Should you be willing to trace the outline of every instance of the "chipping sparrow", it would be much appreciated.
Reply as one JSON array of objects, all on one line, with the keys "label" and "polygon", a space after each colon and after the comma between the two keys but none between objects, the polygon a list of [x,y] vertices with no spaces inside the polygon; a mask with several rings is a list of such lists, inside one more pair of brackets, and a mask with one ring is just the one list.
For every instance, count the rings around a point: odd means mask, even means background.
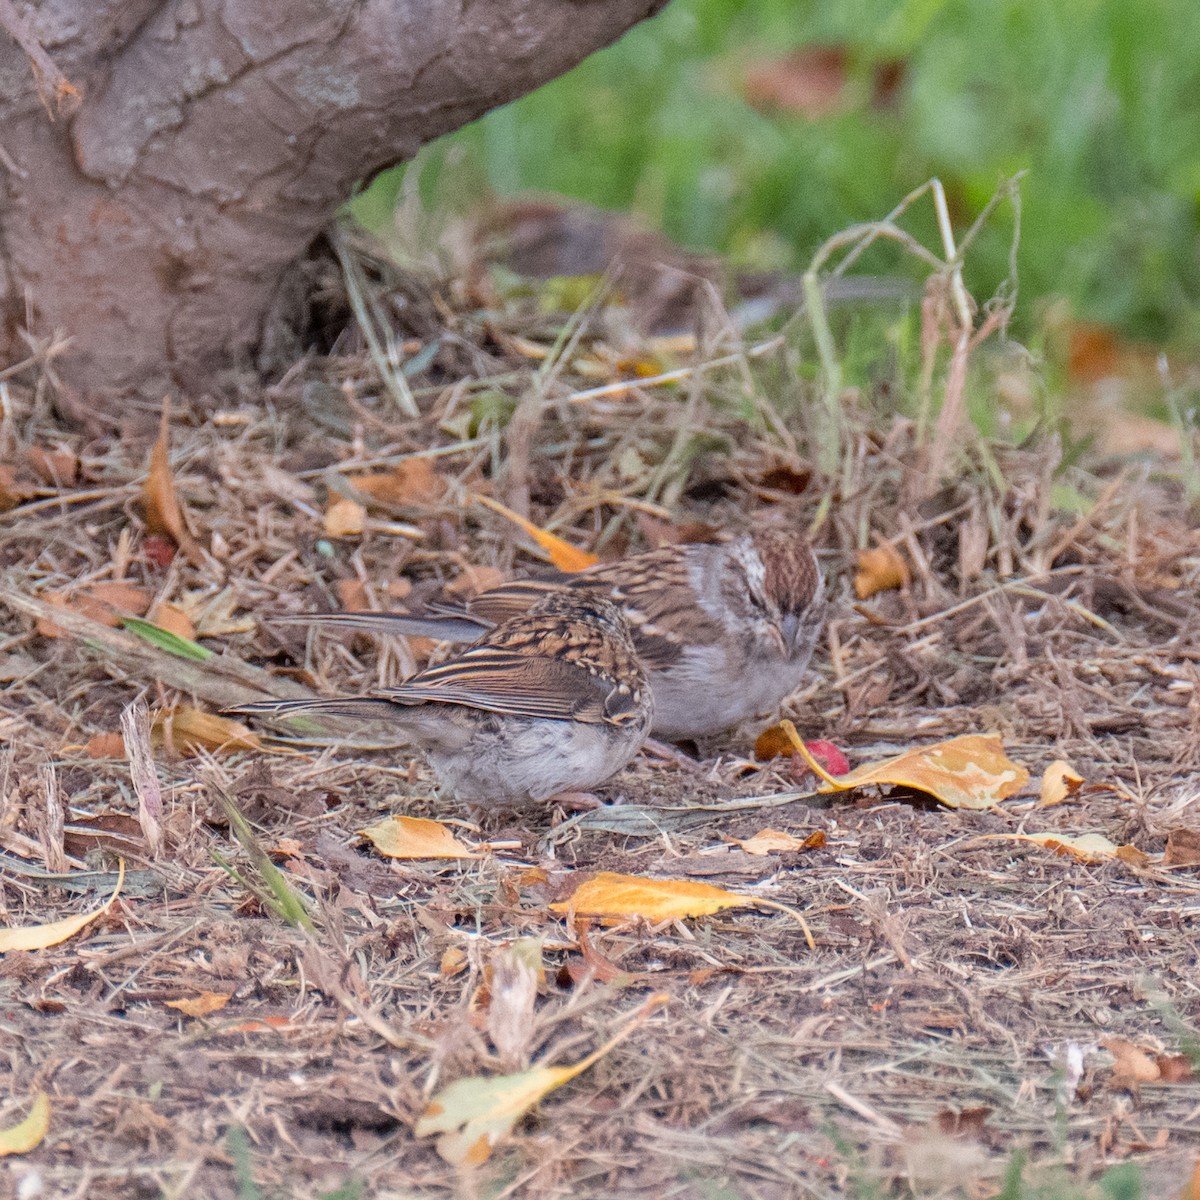
[{"label": "chipping sparrow", "polygon": [[653,700],[626,621],[618,607],[602,597],[560,589],[545,593],[528,609],[486,630],[483,637],[459,656],[419,672],[402,685],[372,697],[257,702],[236,708],[237,713],[279,717],[309,713],[372,718],[396,723],[424,750],[436,777],[461,801],[482,806],[543,799],[565,791],[582,791],[603,782],[626,765],[640,749],[650,730]]},{"label": "chipping sparrow", "polygon": [[553,589],[608,597],[621,607],[629,622],[637,652],[645,666],[654,700],[654,734],[665,739],[706,737],[774,709],[800,685],[825,616],[823,578],[810,545],[799,533],[765,528],[721,544],[676,544],[551,579],[513,582],[482,592],[458,608],[436,607],[424,615],[370,612],[299,615],[285,619],[458,641],[477,639],[489,627],[526,610]]}]

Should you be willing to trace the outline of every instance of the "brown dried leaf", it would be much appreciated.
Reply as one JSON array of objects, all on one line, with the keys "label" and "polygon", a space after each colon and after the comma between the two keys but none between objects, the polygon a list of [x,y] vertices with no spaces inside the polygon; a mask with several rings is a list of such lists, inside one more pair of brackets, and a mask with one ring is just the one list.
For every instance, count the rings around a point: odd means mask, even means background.
[{"label": "brown dried leaf", "polygon": [[118,855],[143,855],[146,849],[142,830],[136,818],[126,813],[108,812],[88,817],[74,817],[64,826],[63,849],[68,855],[82,859],[99,848],[103,848]]},{"label": "brown dried leaf", "polygon": [[1165,1083],[1189,1083],[1195,1080],[1196,1076],[1192,1061],[1187,1055],[1160,1055],[1155,1056],[1156,1063],[1159,1069],[1161,1081]]},{"label": "brown dried leaf", "polygon": [[826,844],[826,835],[819,829],[802,840],[787,832],[768,828],[762,830],[745,840],[733,838],[729,839],[751,855],[765,855],[778,852],[800,852],[822,847]]},{"label": "brown dried leaf", "polygon": [[855,593],[859,599],[866,599],[880,592],[907,586],[911,577],[907,563],[896,548],[888,542],[875,548],[858,551],[858,564],[854,582]]},{"label": "brown dried leaf", "polygon": [[69,450],[62,448],[50,450],[35,445],[29,447],[26,452],[26,458],[31,468],[45,484],[55,487],[66,487],[76,485],[79,475],[79,461],[75,454]]},{"label": "brown dried leaf", "polygon": [[1200,830],[1181,827],[1169,831],[1164,858],[1164,865],[1175,866],[1200,866]]},{"label": "brown dried leaf", "polygon": [[193,565],[202,566],[204,560],[198,544],[187,527],[185,516],[176,491],[169,456],[170,435],[169,422],[169,399],[164,397],[159,436],[152,450],[147,477],[143,487],[143,505],[147,527],[151,533],[169,536]]},{"label": "brown dried leaf", "polygon": [[14,468],[7,464],[0,464],[0,512],[7,512],[36,495],[37,488],[29,483],[20,479]]},{"label": "brown dried leaf", "polygon": [[240,750],[264,751],[264,747],[258,735],[239,722],[187,706],[172,708],[154,713],[151,729],[154,742],[184,756],[201,751],[230,752]]}]

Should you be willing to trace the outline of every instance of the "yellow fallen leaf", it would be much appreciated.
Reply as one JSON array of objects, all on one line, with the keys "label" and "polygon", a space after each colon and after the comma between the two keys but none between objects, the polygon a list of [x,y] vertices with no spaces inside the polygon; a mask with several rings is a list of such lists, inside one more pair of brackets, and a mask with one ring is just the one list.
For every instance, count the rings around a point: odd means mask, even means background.
[{"label": "yellow fallen leaf", "polygon": [[147,528],[152,533],[168,536],[179,548],[193,565],[202,566],[204,561],[198,545],[188,528],[176,491],[169,458],[169,399],[164,397],[159,436],[152,450],[148,474],[143,486],[142,500]]},{"label": "yellow fallen leaf", "polygon": [[50,1101],[45,1092],[39,1090],[35,1093],[30,1111],[26,1118],[14,1126],[0,1131],[0,1157],[26,1153],[34,1149],[42,1142],[49,1130],[51,1111]]},{"label": "yellow fallen leaf", "polygon": [[1056,760],[1047,767],[1043,776],[1040,789],[1040,799],[1035,807],[1043,808],[1056,806],[1063,803],[1075,794],[1084,783],[1084,779],[1064,760]]},{"label": "yellow fallen leaf", "polygon": [[864,765],[845,775],[834,778],[819,769],[818,774],[827,781],[818,790],[828,792],[870,785],[906,786],[925,793],[952,808],[988,809],[1022,789],[1028,783],[1029,771],[1006,758],[1000,737],[993,735],[964,735],[941,743],[908,751],[882,762]]},{"label": "yellow fallen leaf", "polygon": [[457,839],[448,827],[437,821],[405,816],[393,816],[358,832],[370,840],[379,852],[389,857],[404,859],[456,858],[469,858],[478,856]]},{"label": "yellow fallen leaf", "polygon": [[825,832],[818,830],[802,840],[787,832],[768,828],[760,831],[748,839],[730,839],[743,850],[754,855],[765,855],[777,852],[797,852],[821,847],[826,844]]},{"label": "yellow fallen leaf", "polygon": [[858,599],[866,599],[882,591],[900,588],[907,585],[910,580],[908,565],[895,547],[888,542],[875,548],[859,551],[854,586]]},{"label": "yellow fallen leaf", "polygon": [[165,745],[184,755],[193,754],[200,750],[232,752],[238,750],[264,750],[261,739],[245,725],[225,717],[186,706],[181,706],[173,709],[159,710],[154,714],[151,725],[151,735],[156,744]]},{"label": "yellow fallen leaf", "polygon": [[118,897],[123,884],[125,868],[123,858],[119,861],[118,878],[113,893],[105,903],[91,912],[44,924],[14,928],[0,928],[0,952],[6,953],[17,950],[33,950],[47,948],[65,941],[107,911]]},{"label": "yellow fallen leaf", "polygon": [[1103,835],[1095,833],[1080,835],[1069,835],[1048,832],[1032,834],[1004,834],[987,836],[1028,842],[1042,846],[1062,856],[1069,856],[1085,863],[1097,863],[1117,859],[1139,866],[1144,866],[1151,860],[1148,854],[1131,845],[1118,846]]},{"label": "yellow fallen leaf", "polygon": [[754,904],[758,900],[735,894],[707,884],[684,880],[657,880],[602,871],[578,887],[569,900],[549,905],[552,911],[602,917],[638,916],[654,921],[709,915],[727,908]]},{"label": "yellow fallen leaf", "polygon": [[185,1015],[190,1017],[197,1018],[210,1014],[223,1008],[231,998],[230,994],[212,992],[206,991],[192,997],[187,997],[171,1001],[165,1001],[165,1006],[177,1009]]},{"label": "yellow fallen leaf", "polygon": [[474,498],[481,504],[514,523],[532,538],[546,552],[554,566],[563,572],[576,572],[596,564],[599,560],[595,555],[572,546],[564,540],[534,524],[499,502],[489,497],[478,495]]},{"label": "yellow fallen leaf", "polygon": [[585,1071],[633,1032],[653,1010],[668,1002],[668,996],[657,994],[644,1003],[624,1028],[596,1050],[572,1066],[560,1067],[539,1066],[519,1073],[494,1077],[473,1076],[460,1079],[444,1088],[434,1096],[414,1126],[413,1133],[418,1138],[440,1133],[436,1148],[442,1158],[453,1165],[478,1165],[487,1160],[495,1146],[509,1133],[517,1121],[547,1094]]},{"label": "yellow fallen leaf", "polygon": [[356,500],[340,497],[333,500],[326,510],[324,522],[325,532],[328,537],[337,538],[360,535],[365,530],[366,508]]}]

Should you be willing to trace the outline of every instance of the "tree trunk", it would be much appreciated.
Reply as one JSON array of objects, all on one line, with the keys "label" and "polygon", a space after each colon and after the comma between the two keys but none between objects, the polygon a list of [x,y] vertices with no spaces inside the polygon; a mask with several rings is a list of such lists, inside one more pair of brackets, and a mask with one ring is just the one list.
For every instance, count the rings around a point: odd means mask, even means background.
[{"label": "tree trunk", "polygon": [[667,0],[34,0],[21,6],[0,0],[0,166],[5,192],[0,224],[0,367],[28,355],[29,336],[67,335],[71,342],[54,363],[58,376],[88,397],[177,387],[194,393],[211,386],[212,373],[253,354],[282,279],[359,179],[412,156],[423,144],[552,79],[664,5]]}]

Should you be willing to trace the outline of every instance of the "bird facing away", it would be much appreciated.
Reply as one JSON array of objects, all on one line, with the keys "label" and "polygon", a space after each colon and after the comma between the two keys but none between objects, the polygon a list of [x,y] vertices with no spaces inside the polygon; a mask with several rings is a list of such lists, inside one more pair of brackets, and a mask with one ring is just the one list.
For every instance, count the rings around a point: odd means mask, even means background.
[{"label": "bird facing away", "polygon": [[481,638],[457,657],[417,673],[404,684],[371,697],[256,702],[234,709],[237,713],[271,717],[311,714],[368,718],[396,724],[424,752],[439,783],[465,804],[488,806],[543,800],[563,792],[582,792],[601,783],[623,768],[642,746],[651,728],[653,700],[625,618],[614,604],[600,596],[560,588],[543,593],[531,607],[485,630]]},{"label": "bird facing away", "polygon": [[802,682],[825,616],[824,584],[810,543],[798,532],[764,528],[722,544],[676,544],[549,579],[511,582],[486,591],[456,608],[441,606],[422,614],[363,612],[289,616],[285,619],[455,641],[474,641],[492,627],[530,609],[556,587],[575,594],[607,597],[619,606],[627,619],[654,698],[654,735],[677,740],[711,736],[758,715],[773,712]]}]

